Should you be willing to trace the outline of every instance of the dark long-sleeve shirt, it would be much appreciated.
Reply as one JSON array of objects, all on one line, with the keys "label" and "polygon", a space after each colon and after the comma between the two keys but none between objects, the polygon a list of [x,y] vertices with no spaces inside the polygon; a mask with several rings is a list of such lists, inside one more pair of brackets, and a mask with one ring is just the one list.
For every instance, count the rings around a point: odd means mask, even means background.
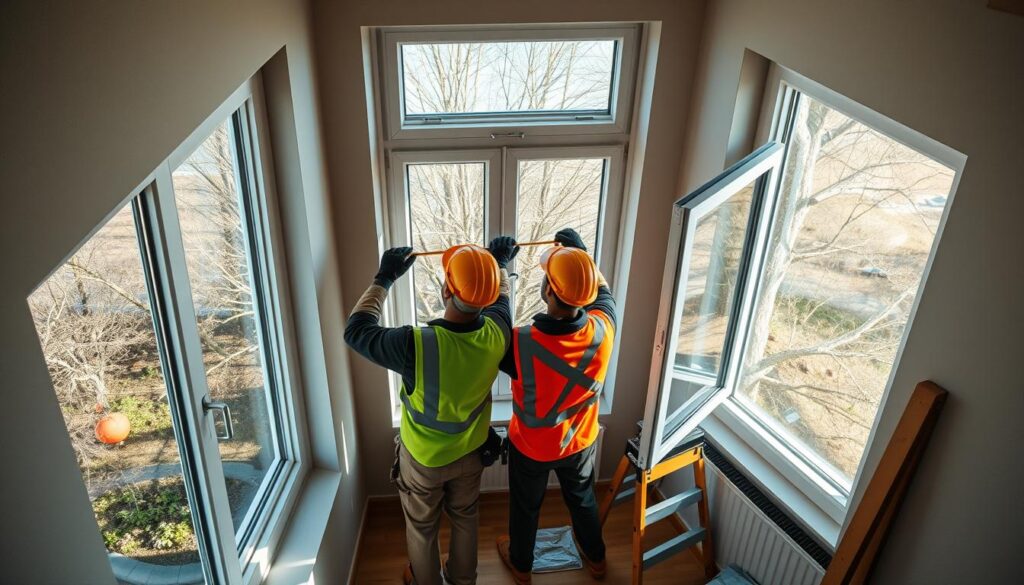
[{"label": "dark long-sleeve shirt", "polygon": [[[402,379],[405,391],[410,395],[415,387],[415,344],[412,326],[388,327],[379,326],[379,317],[371,311],[356,311],[349,317],[344,334],[345,341],[359,354],[376,364],[398,373]],[[491,317],[506,331],[511,331],[511,312],[509,296],[502,294],[494,304],[484,309],[473,322],[465,323],[455,323],[442,318],[429,321],[428,326],[437,326],[459,333],[476,331],[485,325],[484,317]],[[505,340],[510,346],[510,338]]]},{"label": "dark long-sleeve shirt", "polygon": [[[595,301],[578,312],[575,318],[564,320],[556,319],[544,313],[539,313],[534,316],[532,325],[543,333],[550,335],[565,335],[574,333],[585,327],[588,321],[588,312],[599,311],[606,315],[611,322],[614,329],[617,330],[617,324],[616,305],[610,289],[603,285],[598,288],[598,294]],[[513,346],[511,343],[500,364],[500,370],[514,379],[518,378]]]}]

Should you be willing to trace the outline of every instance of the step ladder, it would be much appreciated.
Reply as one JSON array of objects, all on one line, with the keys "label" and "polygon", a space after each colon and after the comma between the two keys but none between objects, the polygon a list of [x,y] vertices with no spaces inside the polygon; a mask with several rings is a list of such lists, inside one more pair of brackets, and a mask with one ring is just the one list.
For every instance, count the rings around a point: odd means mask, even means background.
[{"label": "step ladder", "polygon": [[[651,469],[645,471],[638,463],[639,435],[627,441],[626,449],[599,508],[600,520],[603,527],[612,507],[633,498],[632,585],[642,585],[643,571],[678,553],[691,548],[704,567],[706,576],[710,581],[717,572],[714,559],[706,493],[706,480],[703,454],[704,432],[699,429],[690,435],[666,457]],[[648,550],[644,551],[644,537],[647,527],[693,505],[697,505],[700,525]],[[648,489],[652,483],[689,466],[693,468],[695,487],[648,506]],[[698,543],[702,545],[700,549],[694,548]]]}]

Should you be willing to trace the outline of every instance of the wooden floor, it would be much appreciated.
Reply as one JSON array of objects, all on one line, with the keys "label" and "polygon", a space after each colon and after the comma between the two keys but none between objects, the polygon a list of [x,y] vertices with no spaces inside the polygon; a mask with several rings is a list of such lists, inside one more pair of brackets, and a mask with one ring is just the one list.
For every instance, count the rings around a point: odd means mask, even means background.
[{"label": "wooden floor", "polygon": [[[406,563],[404,521],[398,497],[370,501],[356,565],[356,575],[353,581],[356,585],[385,584],[399,584]],[[495,539],[507,531],[507,493],[481,495],[481,508],[478,580],[479,585],[500,585],[514,583],[496,552]],[[630,584],[632,524],[632,507],[624,503],[613,510],[603,530],[607,548],[608,573],[604,584]],[[703,571],[692,553],[683,552],[645,572],[644,585],[696,585],[705,583]],[[557,491],[548,491],[541,516],[540,528],[569,525],[568,513]],[[533,583],[537,585],[570,585],[595,583],[584,570],[534,575]],[[645,548],[650,548],[678,533],[669,521],[662,521],[648,528]],[[441,537],[442,555],[447,551],[448,527],[444,520]]]}]

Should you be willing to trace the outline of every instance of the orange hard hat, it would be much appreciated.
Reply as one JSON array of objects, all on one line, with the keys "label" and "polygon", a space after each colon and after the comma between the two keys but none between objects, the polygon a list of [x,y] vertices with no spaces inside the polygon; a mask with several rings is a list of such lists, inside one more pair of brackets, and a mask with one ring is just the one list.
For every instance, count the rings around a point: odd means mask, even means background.
[{"label": "orange hard hat", "polygon": [[577,248],[556,246],[545,251],[540,260],[541,266],[548,279],[549,285],[558,298],[568,305],[576,307],[582,307],[591,303],[596,299],[598,291],[598,272],[593,258],[585,251]]},{"label": "orange hard hat", "polygon": [[444,269],[447,289],[462,303],[472,309],[482,309],[497,301],[500,287],[500,272],[497,262],[488,250],[476,245],[468,244],[454,246],[445,251],[442,257],[442,265]]}]

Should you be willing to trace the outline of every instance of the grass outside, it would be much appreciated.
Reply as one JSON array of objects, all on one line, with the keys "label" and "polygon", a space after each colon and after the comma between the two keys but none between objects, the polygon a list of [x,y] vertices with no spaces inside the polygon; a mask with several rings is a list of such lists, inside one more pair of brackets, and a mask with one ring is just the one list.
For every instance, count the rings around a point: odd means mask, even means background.
[{"label": "grass outside", "polygon": [[[199,558],[189,505],[181,476],[149,481],[123,487],[98,496],[93,502],[93,508],[107,549],[145,562],[163,565],[177,565],[198,562]],[[227,478],[228,497],[233,506],[238,504],[246,488],[243,481]]]}]

